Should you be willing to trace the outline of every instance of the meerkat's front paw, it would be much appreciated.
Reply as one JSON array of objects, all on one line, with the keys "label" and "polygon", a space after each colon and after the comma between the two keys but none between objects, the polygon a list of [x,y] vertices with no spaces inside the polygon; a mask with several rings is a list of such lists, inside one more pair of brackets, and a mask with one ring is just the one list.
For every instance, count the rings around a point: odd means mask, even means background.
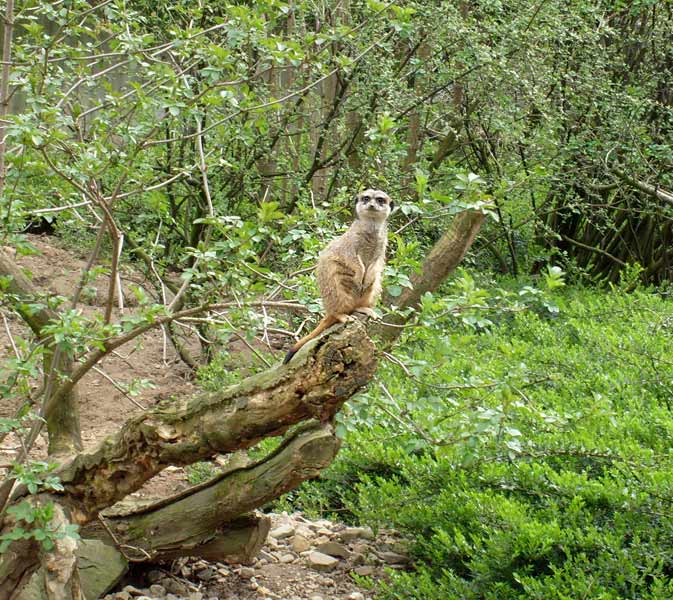
[{"label": "meerkat's front paw", "polygon": [[369,307],[359,307],[354,310],[356,311],[366,315],[370,318],[375,320],[379,320],[380,316],[373,309]]}]

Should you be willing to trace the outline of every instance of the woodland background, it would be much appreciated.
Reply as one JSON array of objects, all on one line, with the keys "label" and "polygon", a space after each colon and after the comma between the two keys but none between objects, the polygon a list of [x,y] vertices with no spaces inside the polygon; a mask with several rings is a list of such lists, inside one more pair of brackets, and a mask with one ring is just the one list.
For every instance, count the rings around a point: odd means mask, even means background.
[{"label": "woodland background", "polygon": [[[322,246],[350,223],[356,191],[370,186],[385,190],[395,201],[381,314],[398,327],[372,331],[381,358],[370,385],[336,414],[341,453],[321,477],[275,500],[273,506],[396,528],[409,537],[414,569],[393,574],[377,587],[380,598],[454,599],[487,598],[671,598],[673,594],[671,361],[673,237],[673,6],[668,0],[578,0],[369,1],[154,2],[127,0],[5,1],[0,113],[0,209],[1,233],[0,308],[9,337],[0,378],[1,428],[8,435],[23,435],[26,448],[4,480],[3,503],[15,481],[38,500],[9,507],[0,549],[34,543],[48,553],[57,541],[75,537],[73,525],[59,525],[39,494],[60,493],[59,470],[82,446],[73,373],[92,367],[114,343],[144,328],[162,327],[166,345],[200,388],[214,392],[277,363],[296,332],[315,323],[321,310],[311,269]],[[35,251],[26,233],[46,232],[88,258],[78,287],[59,297],[18,283],[17,258]],[[428,253],[457,238],[464,243],[429,286],[422,287]],[[109,282],[99,311],[91,314],[77,306],[101,276]],[[43,418],[49,435],[50,461],[26,459]],[[119,381],[127,392],[152,385],[152,381]],[[175,461],[187,464],[207,458],[192,450]],[[141,284],[127,281],[130,271],[144,274]],[[217,468],[199,462],[204,478]],[[272,451],[275,442],[266,440],[257,451]]]}]

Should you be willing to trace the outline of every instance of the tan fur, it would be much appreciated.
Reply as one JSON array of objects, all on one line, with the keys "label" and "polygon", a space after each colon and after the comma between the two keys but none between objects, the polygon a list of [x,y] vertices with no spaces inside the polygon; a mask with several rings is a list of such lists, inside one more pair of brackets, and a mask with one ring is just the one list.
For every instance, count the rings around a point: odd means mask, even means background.
[{"label": "tan fur", "polygon": [[351,313],[358,311],[375,318],[376,314],[373,309],[380,295],[382,287],[381,283],[384,266],[387,241],[387,219],[394,205],[386,193],[378,190],[368,189],[358,195],[356,206],[356,219],[345,233],[331,242],[320,255],[317,266],[316,274],[326,316],[312,332],[297,342],[290,350],[285,358],[285,364],[306,343],[337,322],[345,322]]}]

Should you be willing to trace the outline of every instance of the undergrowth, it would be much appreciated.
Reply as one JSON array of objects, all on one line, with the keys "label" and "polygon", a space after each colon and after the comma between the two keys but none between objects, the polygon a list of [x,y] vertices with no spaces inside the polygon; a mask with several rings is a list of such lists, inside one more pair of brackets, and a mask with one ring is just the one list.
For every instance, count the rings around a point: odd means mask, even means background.
[{"label": "undergrowth", "polygon": [[560,312],[516,311],[480,330],[458,321],[443,331],[421,328],[410,335],[378,369],[378,381],[344,410],[345,444],[337,460],[321,479],[304,485],[281,501],[289,507],[398,529],[411,539],[414,570],[392,573],[389,582],[377,586],[381,599],[466,600],[471,599],[670,599],[673,595],[673,456],[670,449],[673,430],[671,407],[673,306],[665,294],[641,291],[630,293],[570,288],[552,294]]}]

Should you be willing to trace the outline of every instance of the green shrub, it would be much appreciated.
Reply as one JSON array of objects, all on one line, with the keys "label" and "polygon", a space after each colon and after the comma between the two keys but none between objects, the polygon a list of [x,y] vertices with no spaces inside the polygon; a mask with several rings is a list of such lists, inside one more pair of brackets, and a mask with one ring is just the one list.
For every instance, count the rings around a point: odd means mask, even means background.
[{"label": "green shrub", "polygon": [[486,330],[455,323],[442,334],[424,328],[408,338],[394,356],[404,367],[386,361],[379,370],[379,382],[346,410],[346,445],[337,461],[322,479],[294,493],[295,505],[316,508],[313,498],[320,497],[319,509],[380,526],[393,526],[411,538],[415,570],[391,575],[391,580],[380,588],[380,597],[405,599],[614,598],[673,598],[673,517],[673,461],[670,450],[673,428],[670,405],[673,363],[670,359],[673,307],[663,295],[641,291],[629,295],[616,291],[610,294],[576,288],[555,294],[559,315],[526,309],[495,320]]}]

